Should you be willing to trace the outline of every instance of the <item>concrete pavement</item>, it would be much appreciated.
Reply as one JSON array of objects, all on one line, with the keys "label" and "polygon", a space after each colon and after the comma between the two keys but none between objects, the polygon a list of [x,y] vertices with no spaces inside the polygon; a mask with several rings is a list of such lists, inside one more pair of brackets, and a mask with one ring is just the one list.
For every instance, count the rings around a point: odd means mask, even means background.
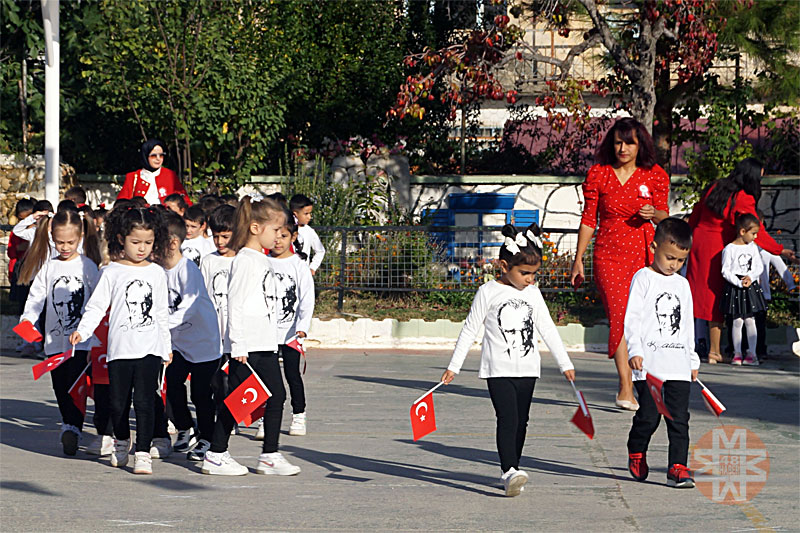
[{"label": "concrete pavement", "polygon": [[[153,476],[133,476],[130,466],[120,470],[81,451],[75,458],[63,457],[59,440],[58,412],[48,378],[33,382],[29,368],[37,361],[9,355],[0,356],[0,526],[3,531],[195,531],[218,530],[315,531],[697,531],[797,530],[800,523],[799,493],[798,360],[769,361],[758,369],[703,365],[700,377],[729,408],[722,422],[749,429],[765,443],[770,459],[770,475],[760,493],[748,504],[724,505],[710,501],[698,490],[678,490],[665,487],[667,439],[663,423],[655,435],[649,452],[651,475],[646,483],[637,483],[628,476],[625,444],[631,416],[614,408],[615,376],[613,364],[600,354],[572,353],[578,385],[588,400],[597,433],[591,442],[569,422],[576,408],[574,396],[548,353],[543,354],[543,376],[537,384],[522,466],[532,478],[519,498],[503,498],[494,439],[494,414],[484,382],[477,378],[478,352],[472,352],[456,381],[435,393],[437,431],[417,442],[412,442],[408,411],[412,401],[437,381],[449,359],[449,352],[311,350],[306,378],[310,432],[304,437],[281,436],[281,450],[304,470],[298,477],[276,478],[251,474],[239,478],[200,475],[199,466],[177,455],[155,462]],[[698,389],[694,387],[690,410],[692,443],[720,424],[705,410]],[[255,429],[245,429],[242,435],[231,437],[232,456],[253,470],[261,445],[251,439]],[[85,433],[95,434],[90,422]],[[283,427],[288,431],[289,409]]]}]

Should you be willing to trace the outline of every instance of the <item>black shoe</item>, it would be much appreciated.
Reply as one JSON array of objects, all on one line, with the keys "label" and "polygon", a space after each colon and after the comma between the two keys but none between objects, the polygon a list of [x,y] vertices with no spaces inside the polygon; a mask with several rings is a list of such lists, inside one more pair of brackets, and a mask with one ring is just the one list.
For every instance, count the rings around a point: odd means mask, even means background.
[{"label": "black shoe", "polygon": [[210,443],[204,439],[200,439],[194,447],[187,454],[187,460],[192,461],[204,461],[206,452],[210,449]]},{"label": "black shoe", "polygon": [[78,448],[78,444],[79,438],[78,434],[70,430],[64,430],[61,435],[61,440],[63,447],[64,454],[70,456],[75,456],[77,452]]}]

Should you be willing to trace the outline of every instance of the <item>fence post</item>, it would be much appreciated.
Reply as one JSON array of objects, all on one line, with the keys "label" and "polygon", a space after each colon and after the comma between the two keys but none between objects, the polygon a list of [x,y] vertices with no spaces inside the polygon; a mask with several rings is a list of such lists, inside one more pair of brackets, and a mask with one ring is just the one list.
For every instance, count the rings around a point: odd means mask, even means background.
[{"label": "fence post", "polygon": [[347,229],[342,229],[342,240],[340,258],[340,265],[339,286],[337,308],[340,313],[343,311],[343,303],[345,282],[346,276],[345,277],[346,261],[347,237]]}]

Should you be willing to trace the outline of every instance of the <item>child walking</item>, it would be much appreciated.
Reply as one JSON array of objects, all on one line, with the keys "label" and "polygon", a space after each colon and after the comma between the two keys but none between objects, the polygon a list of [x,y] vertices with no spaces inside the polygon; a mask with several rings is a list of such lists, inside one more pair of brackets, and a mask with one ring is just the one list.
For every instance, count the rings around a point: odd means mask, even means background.
[{"label": "child walking", "polygon": [[[300,366],[301,353],[286,343],[297,337],[301,342],[306,336],[311,323],[315,303],[314,280],[301,252],[293,253],[292,246],[298,235],[298,227],[288,211],[287,222],[278,232],[274,247],[270,251],[269,260],[275,274],[277,287],[277,316],[279,353],[283,360],[283,369],[289,389],[293,414],[289,434],[295,436],[306,435],[306,406],[304,386]],[[255,439],[263,438],[263,419]]]},{"label": "child walking", "polygon": [[206,236],[207,224],[206,214],[198,204],[187,208],[183,216],[186,228],[186,237],[181,246],[182,254],[199,266],[203,257],[215,251],[215,247],[212,241]]},{"label": "child walking", "polygon": [[[278,450],[278,444],[283,407],[286,395],[278,359],[278,332],[276,312],[276,279],[269,260],[262,250],[274,248],[277,233],[286,223],[286,216],[283,208],[273,200],[257,196],[244,196],[237,209],[234,230],[228,247],[237,252],[231,267],[228,291],[228,332],[231,344],[231,359],[229,367],[229,386],[232,391],[251,375],[251,367],[271,393],[265,407],[265,437],[256,469],[258,474],[294,475],[300,472],[300,468],[289,463]],[[235,420],[227,407],[223,402],[219,407],[210,450],[206,453],[202,468],[202,473],[220,475],[245,475],[249,470],[234,460],[226,449]]]},{"label": "child walking", "polygon": [[[758,246],[754,242],[759,230],[760,223],[757,217],[746,212],[738,215],[735,221],[737,237],[722,250],[722,275],[726,282],[722,305],[722,309],[727,318],[732,319],[732,335],[734,354],[731,365],[741,365],[758,366],[759,362],[756,354],[757,334],[755,315],[766,311],[766,301],[758,280],[764,268]],[[742,328],[744,324],[747,336],[748,348],[746,357],[742,359]]]},{"label": "child walking", "polygon": [[[187,460],[202,461],[210,446],[215,420],[215,408],[211,386],[212,380],[218,368],[221,354],[216,312],[205,287],[203,277],[198,267],[181,254],[180,247],[186,233],[186,227],[181,217],[175,213],[165,213],[165,223],[169,236],[167,251],[161,264],[166,269],[168,290],[170,295],[170,326],[173,354],[172,362],[166,372],[167,395],[172,411],[179,438],[174,447],[175,451],[187,452]],[[194,448],[188,449],[194,423],[188,407],[185,382],[190,373],[191,402],[195,405],[199,438]],[[188,433],[190,439],[181,440]]]},{"label": "child walking", "polygon": [[[44,351],[47,358],[71,350],[69,337],[75,330],[97,282],[99,255],[91,221],[74,210],[64,210],[54,215],[46,216],[40,219],[37,232],[25,261],[25,283],[31,273],[35,274],[20,322],[26,321],[35,323],[46,306],[44,325]],[[50,372],[53,387],[62,419],[61,440],[64,454],[71,456],[76,455],[84,420],[84,416],[69,394],[69,390],[87,365],[88,341],[76,346],[72,357]],[[93,254],[92,258],[79,254],[77,250],[83,237],[87,253]],[[54,243],[58,255],[51,259],[50,238]]]},{"label": "child walking", "polygon": [[70,343],[77,344],[89,338],[109,310],[109,324],[107,354],[111,408],[115,440],[111,461],[112,466],[121,467],[127,464],[131,447],[129,417],[132,397],[136,420],[136,441],[133,473],[138,474],[152,474],[151,446],[155,421],[155,405],[159,374],[163,365],[168,365],[172,357],[169,324],[167,280],[164,269],[149,259],[163,257],[166,248],[167,238],[159,208],[128,208],[112,210],[105,222],[109,256],[114,260],[102,270],[99,280],[76,331],[70,337]]},{"label": "child walking", "polygon": [[521,232],[509,224],[501,228],[505,239],[499,253],[499,261],[503,274],[499,280],[490,281],[479,288],[457,342],[450,363],[440,379],[448,385],[460,370],[470,348],[483,325],[485,330],[482,344],[479,377],[486,380],[497,419],[496,438],[502,473],[501,479],[507,497],[518,496],[528,479],[528,474],[519,468],[535,384],[540,375],[540,357],[536,333],[544,340],[557,362],[560,370],[568,381],[574,381],[574,369],[553,322],[540,291],[535,285],[535,276],[542,263],[542,245],[539,225],[533,224]]},{"label": "child walking", "polygon": [[326,252],[325,248],[315,230],[309,225],[313,215],[313,203],[310,198],[302,194],[295,194],[291,199],[289,203],[289,207],[297,221],[298,229],[297,247],[307,255],[305,259],[309,266],[311,274],[314,275],[321,265]]},{"label": "child walking", "polygon": [[641,269],[633,276],[624,323],[624,331],[629,353],[629,365],[633,370],[633,379],[640,407],[634,416],[627,443],[629,458],[629,471],[636,481],[645,481],[649,472],[646,455],[650,440],[662,419],[646,383],[647,371],[663,381],[664,402],[673,419],[666,419],[669,442],[667,484],[674,488],[694,488],[694,481],[687,466],[689,442],[689,409],[690,383],[697,378],[700,361],[694,349],[694,323],[692,294],[687,280],[676,274],[684,264],[691,248],[691,228],[685,221],[675,218],[667,218],[658,224],[651,247],[654,258],[652,265]]}]

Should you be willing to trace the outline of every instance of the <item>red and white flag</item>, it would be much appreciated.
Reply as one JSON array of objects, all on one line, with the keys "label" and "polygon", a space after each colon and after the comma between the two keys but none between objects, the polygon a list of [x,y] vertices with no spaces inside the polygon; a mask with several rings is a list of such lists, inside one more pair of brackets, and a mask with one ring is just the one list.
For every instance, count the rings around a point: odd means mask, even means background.
[{"label": "red and white flag", "polygon": [[260,406],[253,411],[249,414],[245,416],[243,422],[245,426],[249,427],[260,419],[263,418],[265,411],[266,402]]},{"label": "red and white flag", "polygon": [[89,366],[87,365],[73,385],[69,388],[69,393],[75,405],[85,417],[86,412],[87,398],[93,396],[91,377],[87,373]]},{"label": "red and white flag", "polygon": [[577,410],[570,421],[587,435],[590,440],[592,440],[595,432],[591,415],[590,415],[588,407],[582,392],[578,391],[573,382],[570,382],[574,390],[578,400],[579,405]]},{"label": "red and white flag", "polygon": [[43,338],[42,334],[37,330],[31,322],[25,320],[13,328],[13,331],[26,341],[30,343],[37,342],[41,341]]},{"label": "red and white flag", "polygon": [[166,366],[162,366],[161,377],[159,385],[159,392],[164,406],[166,409],[167,399],[167,393],[166,370]]},{"label": "red and white flag", "polygon": [[703,388],[701,393],[705,404],[711,413],[718,417],[727,409],[706,386],[697,378],[697,383]]},{"label": "red and white flag", "polygon": [[646,382],[651,395],[656,405],[658,412],[673,421],[673,418],[666,407],[664,398],[663,387],[664,382],[656,377],[648,371],[646,377]]},{"label": "red and white flag", "polygon": [[300,353],[303,359],[303,365],[302,374],[305,374],[307,364],[306,361],[306,356],[305,351],[303,345],[302,339],[295,335],[290,341],[286,343],[287,345]]},{"label": "red and white flag", "polygon": [[229,360],[228,360],[221,366],[220,370],[225,373],[228,374],[229,374]]},{"label": "red and white flag", "polygon": [[109,324],[109,317],[107,313],[100,325],[95,330],[94,335],[99,344],[90,349],[90,353],[92,365],[92,378],[93,384],[109,384],[107,354],[107,344]]},{"label": "red and white flag", "polygon": [[38,380],[44,374],[53,370],[70,358],[71,358],[74,352],[74,347],[70,351],[55,355],[33,366],[32,369],[34,380]]},{"label": "red and white flag", "polygon": [[246,416],[250,414],[260,406],[265,403],[271,394],[263,383],[248,364],[252,374],[225,398],[224,402],[232,414],[235,421],[239,423],[245,420]]},{"label": "red and white flag", "polygon": [[436,430],[435,411],[433,397],[433,392],[444,383],[440,382],[413,403],[409,411],[410,415],[412,429],[413,439],[415,441]]}]

